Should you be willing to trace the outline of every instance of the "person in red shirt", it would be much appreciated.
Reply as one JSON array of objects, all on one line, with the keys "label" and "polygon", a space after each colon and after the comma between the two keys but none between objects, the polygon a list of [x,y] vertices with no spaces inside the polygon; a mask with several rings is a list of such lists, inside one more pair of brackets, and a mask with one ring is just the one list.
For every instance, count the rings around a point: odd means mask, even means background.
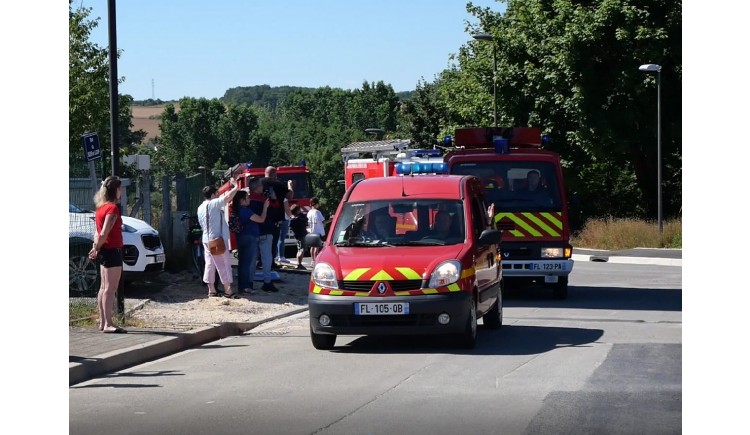
[{"label": "person in red shirt", "polygon": [[114,313],[114,304],[116,293],[122,273],[123,260],[122,255],[123,242],[121,213],[118,204],[121,199],[121,180],[115,176],[109,176],[103,182],[94,199],[96,206],[95,221],[96,231],[92,248],[88,255],[91,260],[98,260],[100,265],[101,285],[97,297],[97,303],[99,315],[99,329],[106,333],[126,333],[125,329],[116,326],[113,321]]}]

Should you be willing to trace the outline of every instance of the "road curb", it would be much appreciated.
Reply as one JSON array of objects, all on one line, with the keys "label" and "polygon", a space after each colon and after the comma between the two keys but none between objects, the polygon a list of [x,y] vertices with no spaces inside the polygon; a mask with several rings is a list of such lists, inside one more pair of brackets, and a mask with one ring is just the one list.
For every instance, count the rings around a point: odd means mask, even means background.
[{"label": "road curb", "polygon": [[232,336],[238,336],[265,323],[307,311],[307,307],[295,309],[254,322],[227,322],[198,328],[185,332],[178,333],[174,336],[156,338],[152,341],[105,353],[77,362],[69,363],[69,386],[89,380],[101,375],[114,372],[157,359],[194,347]]},{"label": "road curb", "polygon": [[644,264],[668,266],[682,266],[682,259],[648,257],[611,256],[603,255],[593,255],[573,254],[571,258],[575,261],[590,262],[602,262],[626,264]]}]

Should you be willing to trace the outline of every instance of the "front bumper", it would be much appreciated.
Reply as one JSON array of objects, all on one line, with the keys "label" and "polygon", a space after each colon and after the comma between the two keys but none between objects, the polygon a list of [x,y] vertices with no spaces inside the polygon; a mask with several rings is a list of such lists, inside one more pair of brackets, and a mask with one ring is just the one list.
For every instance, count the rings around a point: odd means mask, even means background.
[{"label": "front bumper", "polygon": [[[310,293],[308,297],[308,305],[311,329],[318,334],[357,335],[425,335],[459,333],[464,330],[472,301],[472,295],[466,292],[452,292],[454,293],[398,297],[390,296],[384,297],[339,296],[323,295]],[[409,302],[409,315],[355,315],[355,304],[359,302]],[[443,325],[438,323],[437,318],[440,313],[447,313],[450,317],[450,323]],[[331,323],[325,327],[320,324],[319,319],[322,314],[327,314],[331,319]]]},{"label": "front bumper", "polygon": [[557,282],[558,278],[568,276],[572,271],[574,264],[573,259],[555,259],[553,260],[502,260],[502,266],[503,276],[509,278],[519,277],[530,278],[544,277],[546,282]]}]

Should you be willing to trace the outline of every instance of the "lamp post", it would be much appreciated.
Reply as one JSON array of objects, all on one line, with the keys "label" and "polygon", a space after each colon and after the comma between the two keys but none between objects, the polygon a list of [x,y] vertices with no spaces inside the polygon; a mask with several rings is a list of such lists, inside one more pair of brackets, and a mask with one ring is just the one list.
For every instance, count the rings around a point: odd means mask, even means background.
[{"label": "lamp post", "polygon": [[492,36],[493,35],[482,33],[471,35],[475,40],[482,41],[488,41],[492,42],[493,66],[493,117],[494,127],[497,127],[497,64],[496,45]]},{"label": "lamp post", "polygon": [[385,134],[385,130],[384,129],[376,128],[369,128],[365,129],[366,133],[374,136],[378,139],[381,139],[383,134]]},{"label": "lamp post", "polygon": [[207,168],[204,166],[200,166],[197,168],[203,172],[204,186],[208,185],[207,184],[207,173],[206,175]]},{"label": "lamp post", "polygon": [[662,182],[661,131],[661,108],[660,85],[660,81],[661,65],[655,64],[644,64],[639,67],[639,71],[650,72],[656,72],[657,96],[657,180],[658,187],[657,194],[657,214],[658,226],[660,234],[663,233],[662,210]]}]

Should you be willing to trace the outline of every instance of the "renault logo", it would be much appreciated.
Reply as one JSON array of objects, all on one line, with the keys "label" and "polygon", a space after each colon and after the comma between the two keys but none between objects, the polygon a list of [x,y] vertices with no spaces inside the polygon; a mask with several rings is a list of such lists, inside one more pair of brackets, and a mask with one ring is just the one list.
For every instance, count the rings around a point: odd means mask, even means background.
[{"label": "renault logo", "polygon": [[504,252],[503,255],[503,257],[508,258],[509,256],[509,252]]},{"label": "renault logo", "polygon": [[377,287],[378,293],[380,294],[384,294],[386,290],[386,285],[382,282],[380,282]]}]

